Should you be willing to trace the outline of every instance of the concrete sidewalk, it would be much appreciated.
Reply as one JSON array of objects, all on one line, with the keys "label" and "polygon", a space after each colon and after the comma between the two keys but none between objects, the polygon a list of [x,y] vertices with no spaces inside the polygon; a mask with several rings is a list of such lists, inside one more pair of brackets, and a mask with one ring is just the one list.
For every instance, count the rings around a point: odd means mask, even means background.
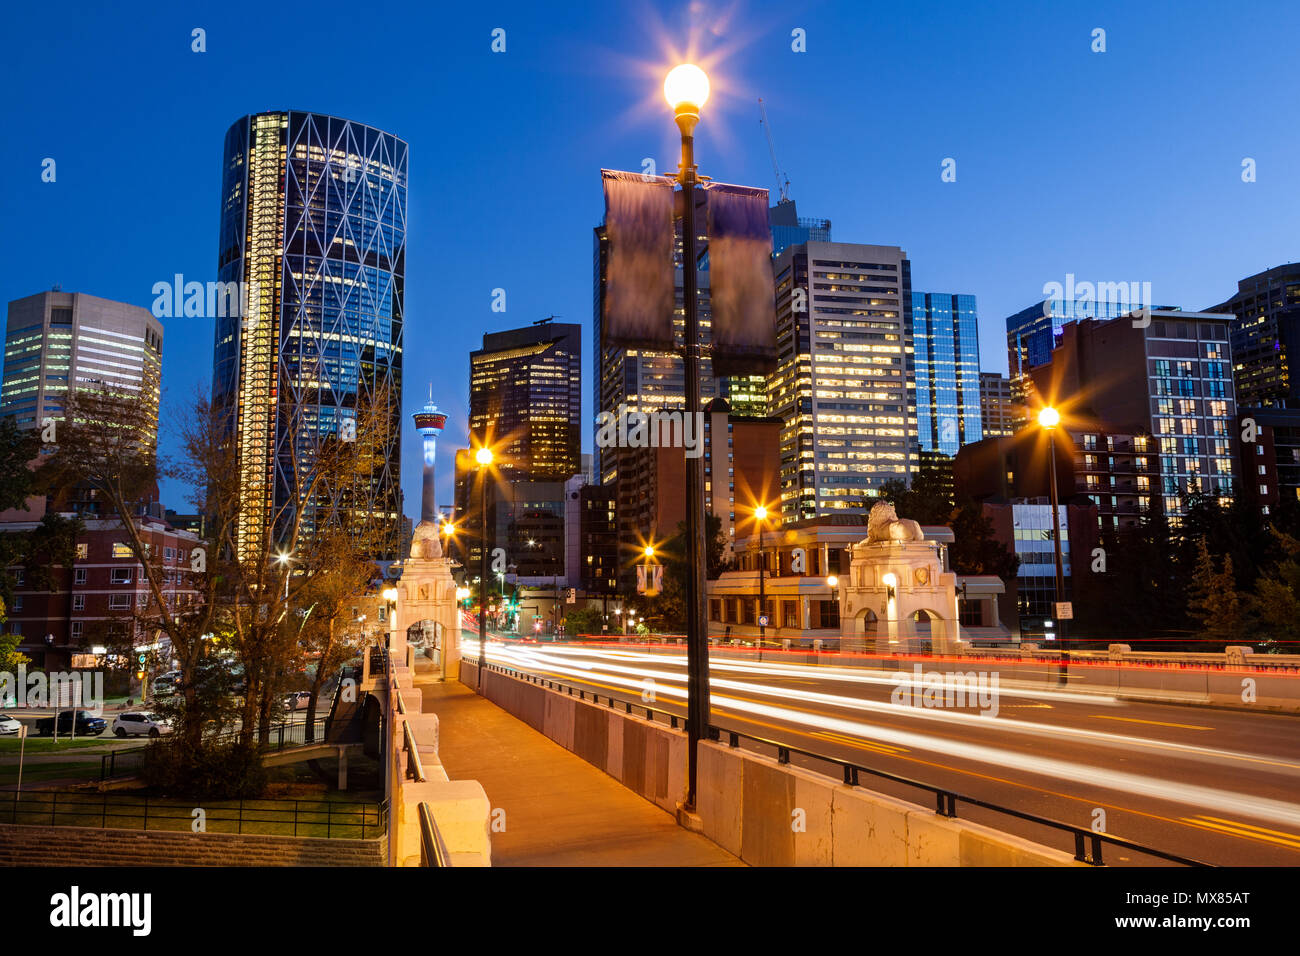
[{"label": "concrete sidewalk", "polygon": [[739,866],[745,864],[703,836],[682,829],[668,813],[622,786],[619,782],[456,681],[417,683],[423,694],[423,710],[439,715],[439,758],[451,779],[474,779],[483,785],[494,811],[505,810],[505,831],[492,833],[492,864],[498,866]]}]

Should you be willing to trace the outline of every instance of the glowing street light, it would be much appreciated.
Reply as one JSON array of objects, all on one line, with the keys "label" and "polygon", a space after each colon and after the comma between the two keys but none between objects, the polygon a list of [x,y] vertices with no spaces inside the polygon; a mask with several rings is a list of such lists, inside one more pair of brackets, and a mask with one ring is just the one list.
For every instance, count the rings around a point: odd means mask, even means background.
[{"label": "glowing street light", "polygon": [[[1064,601],[1064,580],[1059,513],[1056,461],[1056,451],[1055,430],[1060,422],[1060,414],[1054,407],[1046,406],[1039,411],[1037,419],[1040,426],[1046,432],[1049,458],[1049,491],[1053,525],[1053,535],[1055,562],[1055,599],[1054,616],[1059,618],[1061,606]],[[1065,646],[1065,625],[1062,619],[1061,629],[1057,632],[1060,643],[1060,669],[1058,682],[1064,684],[1068,682],[1068,652]]]},{"label": "glowing street light", "polygon": [[707,75],[703,70],[693,64],[680,64],[670,71],[664,82],[664,96],[676,114],[693,107],[698,120],[698,110],[707,102],[710,92],[710,85]]},{"label": "glowing street light", "polygon": [[479,466],[480,478],[480,507],[481,515],[479,613],[479,640],[478,687],[483,687],[483,671],[486,665],[487,627],[486,629],[486,595],[488,576],[487,510],[486,505],[489,472],[495,456],[489,446],[483,445],[475,452],[475,459]]}]

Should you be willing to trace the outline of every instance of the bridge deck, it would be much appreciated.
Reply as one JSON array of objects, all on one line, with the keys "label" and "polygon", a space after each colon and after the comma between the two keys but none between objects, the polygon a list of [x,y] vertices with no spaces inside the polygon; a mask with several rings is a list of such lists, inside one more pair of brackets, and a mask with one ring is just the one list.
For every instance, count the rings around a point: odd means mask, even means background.
[{"label": "bridge deck", "polygon": [[451,779],[476,779],[483,785],[494,809],[505,809],[505,831],[491,834],[493,866],[739,866],[743,863],[704,837],[680,828],[672,816],[629,790],[620,783],[456,681],[421,683],[424,711],[438,713],[440,759]]}]

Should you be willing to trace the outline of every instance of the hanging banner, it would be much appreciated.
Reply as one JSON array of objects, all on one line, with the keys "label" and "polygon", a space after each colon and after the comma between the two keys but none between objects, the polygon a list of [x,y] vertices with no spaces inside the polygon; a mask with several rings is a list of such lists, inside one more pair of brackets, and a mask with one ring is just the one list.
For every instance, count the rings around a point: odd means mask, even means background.
[{"label": "hanging banner", "polygon": [[707,199],[713,374],[718,377],[775,372],[777,362],[774,284],[771,262],[772,243],[768,214],[768,190],[721,183],[706,183]]},{"label": "hanging banner", "polygon": [[673,347],[673,316],[675,301],[673,254],[674,238],[673,180],[624,171],[602,170],[605,201],[606,264],[601,344],[666,350]]}]

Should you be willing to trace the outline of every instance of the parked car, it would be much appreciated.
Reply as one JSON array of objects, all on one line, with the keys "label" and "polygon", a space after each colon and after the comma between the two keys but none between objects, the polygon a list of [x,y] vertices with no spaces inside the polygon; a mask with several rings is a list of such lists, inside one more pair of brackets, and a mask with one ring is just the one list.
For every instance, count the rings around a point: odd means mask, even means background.
[{"label": "parked car", "polygon": [[8,715],[0,714],[0,736],[15,736],[19,734],[21,729],[21,723],[13,717]]},{"label": "parked car", "polygon": [[112,726],[112,733],[119,738],[144,735],[155,738],[172,732],[172,728],[167,719],[156,714],[145,712],[124,712],[117,716]]},{"label": "parked car", "polygon": [[[98,736],[103,734],[108,726],[107,721],[84,710],[69,710],[58,713],[58,735],[74,735],[74,713],[75,715],[75,736]],[[40,718],[36,724],[36,733],[41,736],[53,736],[55,729],[55,717]]]},{"label": "parked car", "polygon": [[299,691],[285,695],[284,702],[286,709],[293,711],[307,709],[312,698],[311,691]]}]

